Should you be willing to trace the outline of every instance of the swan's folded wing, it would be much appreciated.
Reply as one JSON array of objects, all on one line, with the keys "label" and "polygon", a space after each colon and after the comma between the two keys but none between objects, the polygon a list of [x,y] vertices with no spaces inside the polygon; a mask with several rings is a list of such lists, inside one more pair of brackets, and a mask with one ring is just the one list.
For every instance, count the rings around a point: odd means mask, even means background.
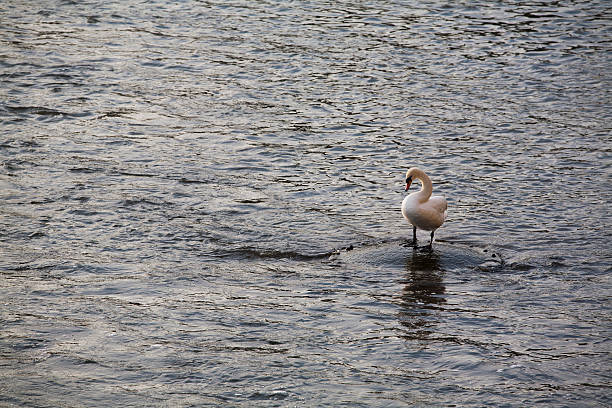
[{"label": "swan's folded wing", "polygon": [[432,208],[434,208],[441,213],[442,213],[446,212],[447,208],[447,203],[445,198],[441,196],[431,196],[428,201],[430,204]]}]

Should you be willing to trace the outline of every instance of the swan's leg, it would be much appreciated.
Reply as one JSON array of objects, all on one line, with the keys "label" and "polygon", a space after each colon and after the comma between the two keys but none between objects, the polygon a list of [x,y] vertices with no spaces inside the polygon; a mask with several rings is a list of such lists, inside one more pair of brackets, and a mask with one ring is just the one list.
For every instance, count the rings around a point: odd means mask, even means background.
[{"label": "swan's leg", "polygon": [[431,248],[432,246],[433,241],[434,237],[434,234],[435,230],[431,232],[431,235],[429,247]]},{"label": "swan's leg", "polygon": [[413,226],[413,245],[416,245],[417,243],[417,237],[416,233],[417,229],[416,226]]}]

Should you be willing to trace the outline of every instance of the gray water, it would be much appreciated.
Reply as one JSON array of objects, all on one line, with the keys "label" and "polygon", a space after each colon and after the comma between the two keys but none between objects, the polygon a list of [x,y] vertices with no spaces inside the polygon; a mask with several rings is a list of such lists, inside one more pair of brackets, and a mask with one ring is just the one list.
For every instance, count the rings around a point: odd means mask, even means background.
[{"label": "gray water", "polygon": [[[611,292],[611,68],[612,10],[608,2],[220,1],[8,1],[0,6],[0,405],[9,407],[368,406],[509,406],[611,406]],[[410,246],[412,231],[401,215],[405,170],[417,165],[431,174],[435,193],[447,196],[449,215],[431,251]],[[430,237],[420,232],[421,245]]]}]

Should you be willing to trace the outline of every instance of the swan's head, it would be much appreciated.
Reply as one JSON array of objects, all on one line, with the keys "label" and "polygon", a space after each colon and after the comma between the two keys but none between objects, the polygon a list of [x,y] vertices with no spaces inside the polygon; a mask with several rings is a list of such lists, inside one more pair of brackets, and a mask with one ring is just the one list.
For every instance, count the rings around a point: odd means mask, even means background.
[{"label": "swan's head", "polygon": [[405,191],[408,191],[412,183],[415,178],[418,178],[419,174],[423,172],[419,169],[414,167],[408,170],[406,174],[406,178],[405,183],[406,181],[406,186]]},{"label": "swan's head", "polygon": [[406,192],[409,189],[413,179],[414,179],[415,174],[415,170],[419,170],[415,167],[411,167],[406,173]]}]

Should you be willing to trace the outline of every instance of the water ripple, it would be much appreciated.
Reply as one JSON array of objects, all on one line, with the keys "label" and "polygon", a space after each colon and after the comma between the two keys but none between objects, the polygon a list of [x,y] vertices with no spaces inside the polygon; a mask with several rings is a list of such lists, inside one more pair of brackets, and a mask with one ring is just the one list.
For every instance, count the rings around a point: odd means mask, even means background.
[{"label": "water ripple", "polygon": [[[13,2],[0,10],[1,65],[0,207],[0,346],[0,399],[11,405],[80,405],[85,397],[93,406],[192,405],[496,405],[609,405],[608,321],[610,200],[610,9],[605,2],[534,3],[515,0],[501,3],[391,2],[169,2],[160,0],[141,6],[132,1],[31,4]],[[410,166],[424,167],[449,203],[449,216],[431,251],[409,245],[411,230],[399,214],[405,170]]]}]

